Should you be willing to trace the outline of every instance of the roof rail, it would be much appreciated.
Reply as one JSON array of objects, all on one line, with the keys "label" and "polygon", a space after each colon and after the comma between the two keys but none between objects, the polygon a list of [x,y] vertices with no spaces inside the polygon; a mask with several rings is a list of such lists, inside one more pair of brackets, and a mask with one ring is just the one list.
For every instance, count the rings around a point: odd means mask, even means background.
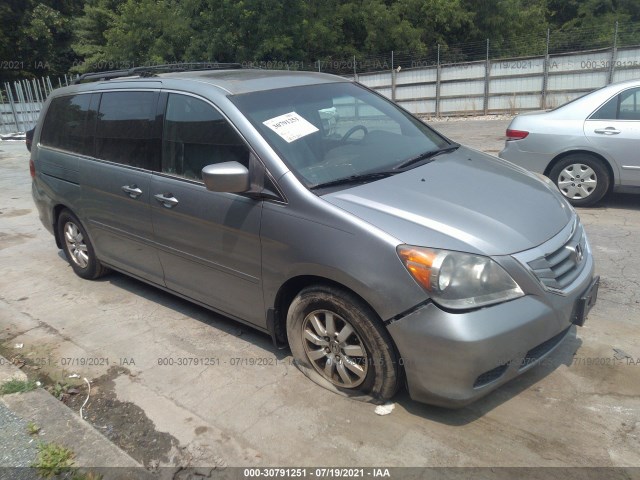
[{"label": "roof rail", "polygon": [[112,79],[117,78],[134,76],[147,77],[153,76],[159,73],[163,73],[187,71],[212,70],[233,69],[239,69],[243,66],[237,63],[203,62],[181,62],[168,64],[151,66],[143,66],[126,69],[97,72],[92,72],[83,74],[74,80],[71,84],[78,84]]}]

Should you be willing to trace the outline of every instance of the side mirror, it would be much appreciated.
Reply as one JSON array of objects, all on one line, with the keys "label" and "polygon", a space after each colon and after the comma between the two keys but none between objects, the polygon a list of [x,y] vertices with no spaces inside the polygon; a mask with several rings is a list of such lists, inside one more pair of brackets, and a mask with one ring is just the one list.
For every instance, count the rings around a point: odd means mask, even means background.
[{"label": "side mirror", "polygon": [[249,172],[247,168],[238,162],[232,161],[205,166],[202,170],[202,177],[206,187],[208,190],[217,192],[238,193],[247,192],[250,188]]}]

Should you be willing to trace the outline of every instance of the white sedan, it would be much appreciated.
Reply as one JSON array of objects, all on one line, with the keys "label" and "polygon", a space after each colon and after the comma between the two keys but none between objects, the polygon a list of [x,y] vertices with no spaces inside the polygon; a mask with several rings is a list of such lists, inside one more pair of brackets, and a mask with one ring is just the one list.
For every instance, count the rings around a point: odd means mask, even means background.
[{"label": "white sedan", "polygon": [[575,206],[593,205],[611,190],[640,192],[640,80],[634,80],[614,84],[601,88],[550,111],[531,112],[516,116],[507,128],[505,147],[500,153],[500,157],[532,171],[544,174],[556,184],[564,196]]}]

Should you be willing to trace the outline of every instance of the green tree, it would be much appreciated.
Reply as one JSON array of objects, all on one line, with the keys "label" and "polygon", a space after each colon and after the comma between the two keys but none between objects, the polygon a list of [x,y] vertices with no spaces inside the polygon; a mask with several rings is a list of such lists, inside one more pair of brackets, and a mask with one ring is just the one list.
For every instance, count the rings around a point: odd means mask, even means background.
[{"label": "green tree", "polygon": [[513,56],[538,55],[545,53],[546,37],[546,32],[549,25],[547,19],[549,14],[545,0],[485,0],[481,2],[473,0],[464,0],[468,10],[473,13],[473,23],[474,27],[469,33],[469,40],[479,42],[490,39],[491,56]]},{"label": "green tree", "polygon": [[128,0],[117,7],[117,14],[104,34],[105,41],[104,54],[107,58],[125,67],[149,63],[155,64],[182,61],[189,36],[189,19],[183,16],[177,2],[172,0]]},{"label": "green tree", "polygon": [[635,44],[640,42],[640,32],[636,24],[640,19],[640,3],[636,0],[595,0],[569,1],[567,5],[562,6],[558,0],[552,0],[550,6],[555,9],[554,19],[560,23],[560,30],[554,37],[556,48],[566,50],[578,50],[586,48],[608,47],[612,44],[616,20],[620,23],[619,43],[626,44]]},{"label": "green tree", "polygon": [[75,36],[72,48],[83,61],[73,68],[73,72],[82,73],[89,71],[102,70],[115,66],[105,51],[107,42],[105,34],[114,23],[117,17],[117,10],[124,0],[86,0],[81,14],[74,19],[73,24]]}]

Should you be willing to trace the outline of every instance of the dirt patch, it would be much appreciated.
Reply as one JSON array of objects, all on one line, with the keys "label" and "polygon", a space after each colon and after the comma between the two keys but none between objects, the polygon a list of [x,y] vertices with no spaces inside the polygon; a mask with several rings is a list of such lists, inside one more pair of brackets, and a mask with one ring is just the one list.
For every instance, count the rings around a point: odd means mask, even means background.
[{"label": "dirt patch", "polygon": [[[118,400],[115,393],[115,379],[121,375],[131,375],[127,368],[112,366],[105,374],[92,380],[89,399],[83,409],[84,419],[116,445],[147,468],[154,469],[158,466],[170,464],[170,456],[174,456],[176,451],[180,451],[177,439],[170,434],[156,431],[154,424],[140,407],[132,403]],[[25,373],[30,380],[38,381],[43,388],[78,414],[86,399],[89,388],[82,378],[69,378],[66,372],[54,369],[50,371],[48,365],[38,364],[37,358],[15,349],[10,343],[0,344],[0,354]],[[38,352],[43,357],[47,356],[45,352]]]},{"label": "dirt patch", "polygon": [[14,245],[23,243],[27,240],[31,239],[36,236],[32,234],[20,234],[8,233],[0,232],[0,250],[6,248],[10,247]]},{"label": "dirt patch", "polygon": [[[151,467],[169,463],[169,453],[173,447],[178,447],[178,440],[169,434],[156,431],[154,423],[148,418],[143,410],[135,404],[118,400],[114,392],[115,388],[114,380],[120,375],[129,375],[130,373],[126,368],[112,366],[106,374],[93,380],[91,384],[91,392],[88,402],[83,408],[84,418],[109,439],[135,459],[147,467]],[[66,404],[75,411],[79,411],[87,397],[88,386],[77,387],[78,392],[62,399]]]},{"label": "dirt patch", "polygon": [[29,209],[12,209],[10,210],[0,209],[0,214],[3,218],[7,218],[21,216],[29,214],[33,210]]}]

